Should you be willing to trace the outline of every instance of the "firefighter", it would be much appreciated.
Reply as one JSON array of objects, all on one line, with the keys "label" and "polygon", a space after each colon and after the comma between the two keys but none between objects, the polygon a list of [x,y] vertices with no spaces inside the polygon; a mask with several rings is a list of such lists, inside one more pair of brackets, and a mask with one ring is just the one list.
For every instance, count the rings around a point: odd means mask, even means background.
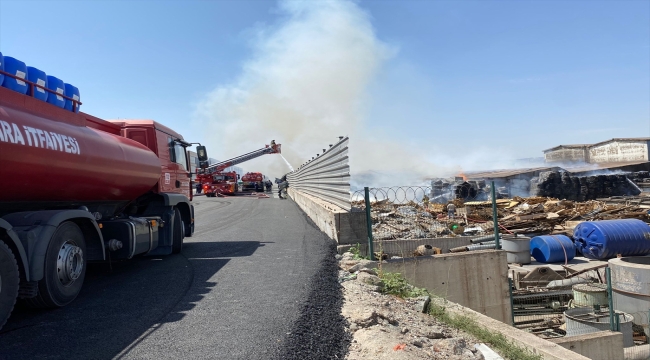
[{"label": "firefighter", "polygon": [[448,214],[448,218],[450,219],[454,219],[455,215],[455,212],[456,208],[452,201],[447,206]]},{"label": "firefighter", "polygon": [[288,188],[289,184],[287,180],[286,179],[286,175],[280,179],[280,183],[278,185],[278,196],[280,199],[284,199],[282,196],[282,191],[287,188]]}]

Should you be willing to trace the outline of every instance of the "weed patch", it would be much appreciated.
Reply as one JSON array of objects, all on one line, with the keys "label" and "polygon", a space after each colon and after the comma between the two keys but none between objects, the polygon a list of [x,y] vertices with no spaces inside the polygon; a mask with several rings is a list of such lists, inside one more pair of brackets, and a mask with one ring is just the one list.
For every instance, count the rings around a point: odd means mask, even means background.
[{"label": "weed patch", "polygon": [[408,283],[407,281],[400,273],[380,272],[379,275],[383,282],[383,285],[381,289],[381,293],[395,295],[404,298],[408,298],[428,295],[428,291],[426,289],[418,288]]},{"label": "weed patch", "polygon": [[448,313],[444,307],[431,302],[428,313],[440,321],[449,325],[452,327],[473,335],[478,339],[494,348],[501,355],[508,359],[515,360],[542,360],[543,356],[534,354],[529,351],[514,344],[503,335],[492,331],[477,324],[475,320],[469,317],[460,315],[452,315]]},{"label": "weed patch", "polygon": [[369,259],[369,257],[365,257],[361,255],[361,253],[360,244],[358,243],[355,245],[350,247],[349,252],[353,254],[353,259],[356,260],[364,260]]}]

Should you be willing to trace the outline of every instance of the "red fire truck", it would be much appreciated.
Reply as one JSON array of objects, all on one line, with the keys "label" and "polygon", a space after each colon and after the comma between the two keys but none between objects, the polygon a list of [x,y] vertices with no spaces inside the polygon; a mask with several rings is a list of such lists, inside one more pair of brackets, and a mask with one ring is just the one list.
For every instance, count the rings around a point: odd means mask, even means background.
[{"label": "red fire truck", "polygon": [[[221,162],[212,165],[204,169],[197,169],[197,180],[201,185],[203,192],[209,197],[213,197],[219,194],[231,195],[235,194],[238,190],[237,180],[239,180],[239,175],[234,172],[223,172],[227,168],[267,154],[277,154],[281,153],[281,144],[276,144],[273,139],[270,145],[266,145],[262,148],[246,154]],[[243,185],[242,191],[247,190],[247,174],[242,177]],[[264,191],[262,175],[258,173],[260,176],[261,187],[257,191]]]},{"label": "red fire truck", "polygon": [[[4,325],[19,297],[35,307],[62,307],[73,301],[82,287],[88,261],[97,261],[129,259],[139,255],[164,255],[181,252],[184,238],[194,233],[194,212],[186,148],[191,145],[177,132],[152,120],[120,120],[108,121],[77,111],[81,102],[74,98],[27,80],[22,72],[0,71],[6,85],[8,78],[28,89],[0,87],[0,327]],[[72,102],[71,110],[43,101],[42,93]],[[203,161],[208,160],[204,146],[196,148]],[[41,93],[40,100],[35,94]]]}]

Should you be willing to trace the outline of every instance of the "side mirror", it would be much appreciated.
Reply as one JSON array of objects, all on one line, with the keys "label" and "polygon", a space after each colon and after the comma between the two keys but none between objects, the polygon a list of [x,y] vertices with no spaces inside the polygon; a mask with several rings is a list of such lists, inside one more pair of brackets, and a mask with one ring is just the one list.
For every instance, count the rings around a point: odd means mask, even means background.
[{"label": "side mirror", "polygon": [[201,162],[206,162],[208,161],[208,157],[207,153],[206,148],[205,146],[197,146],[196,148],[198,160]]},{"label": "side mirror", "polygon": [[238,173],[237,175],[237,179],[239,180],[240,179],[240,175]]}]

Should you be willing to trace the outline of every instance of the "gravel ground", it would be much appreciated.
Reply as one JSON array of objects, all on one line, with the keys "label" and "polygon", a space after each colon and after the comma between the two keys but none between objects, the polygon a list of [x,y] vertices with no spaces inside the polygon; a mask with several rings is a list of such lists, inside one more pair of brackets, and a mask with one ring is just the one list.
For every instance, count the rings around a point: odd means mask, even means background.
[{"label": "gravel ground", "polygon": [[280,359],[344,359],[350,344],[350,335],[346,330],[347,322],[341,314],[343,300],[342,288],[338,281],[338,265],[334,257],[336,250],[335,244],[331,241],[329,248],[332,256],[324,258],[319,267],[320,271],[312,277],[310,286],[312,290],[309,295],[307,300],[303,307],[299,318],[288,335],[285,345],[281,353]]},{"label": "gravel ground", "polygon": [[[483,359],[482,355],[473,348],[479,342],[472,336],[454,329],[419,310],[421,299],[405,299],[380,293],[377,284],[378,278],[372,274],[374,270],[364,269],[356,272],[356,277],[342,283],[344,298],[342,312],[349,325],[347,330],[353,339],[346,358],[350,360],[375,359],[405,360],[412,359],[435,359],[468,360]],[[342,268],[339,272],[339,279],[350,278],[351,253],[345,253],[340,262]]]}]

